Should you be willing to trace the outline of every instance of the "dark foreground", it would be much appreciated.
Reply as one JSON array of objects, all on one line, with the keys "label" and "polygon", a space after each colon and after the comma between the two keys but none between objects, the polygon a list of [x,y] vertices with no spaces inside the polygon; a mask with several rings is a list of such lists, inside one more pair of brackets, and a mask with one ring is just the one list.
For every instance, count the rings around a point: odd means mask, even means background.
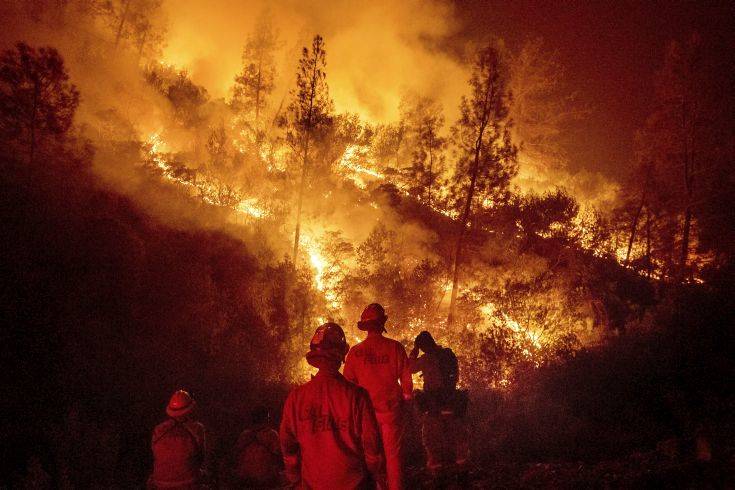
[{"label": "dark foreground", "polygon": [[[164,404],[174,389],[189,387],[200,402],[202,421],[208,426],[216,461],[224,461],[253,406],[265,404],[278,413],[288,387],[273,383],[288,378],[283,371],[290,330],[282,284],[297,284],[292,267],[265,266],[243,248],[243,243],[217,231],[179,229],[156,222],[128,199],[98,184],[82,158],[71,152],[57,155],[36,168],[19,161],[4,161],[0,179],[0,214],[5,232],[0,236],[0,323],[12,326],[2,332],[3,416],[0,420],[0,488],[141,488],[150,470],[150,430],[162,420]],[[598,348],[579,351],[563,362],[532,370],[514,380],[513,388],[500,402],[477,392],[470,393],[474,460],[468,479],[454,486],[474,488],[661,488],[734,488],[735,392],[734,268],[729,262],[713,273],[704,285],[656,285],[656,305]],[[413,488],[432,485],[420,474],[420,454],[415,445],[409,475]],[[229,328],[213,331],[211,319],[221,319]],[[708,442],[710,456],[698,440],[702,433]]]}]

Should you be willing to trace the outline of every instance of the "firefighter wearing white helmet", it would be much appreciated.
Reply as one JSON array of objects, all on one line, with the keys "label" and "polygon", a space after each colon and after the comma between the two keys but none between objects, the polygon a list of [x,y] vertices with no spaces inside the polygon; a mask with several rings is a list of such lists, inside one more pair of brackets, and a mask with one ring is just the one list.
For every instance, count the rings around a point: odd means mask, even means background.
[{"label": "firefighter wearing white helmet", "polygon": [[152,449],[154,461],[152,474],[148,481],[148,488],[164,488],[193,489],[198,488],[203,479],[206,454],[206,439],[204,426],[193,419],[193,412],[196,406],[196,402],[187,391],[179,390],[172,395],[166,408],[167,420],[155,427],[152,437]]},{"label": "firefighter wearing white helmet", "polygon": [[374,303],[367,306],[362,313],[358,326],[360,330],[367,331],[367,337],[348,352],[344,372],[347,379],[365,388],[368,392],[375,408],[384,447],[389,489],[396,490],[403,488],[403,477],[402,473],[403,461],[403,444],[405,424],[402,405],[405,400],[411,400],[413,385],[406,352],[402,344],[397,341],[384,336],[386,322],[388,318],[381,304]]},{"label": "firefighter wearing white helmet", "polygon": [[300,488],[327,489],[360,489],[374,486],[385,488],[384,462],[379,432],[369,396],[365,390],[349,382],[340,374],[339,369],[349,349],[342,327],[334,323],[325,323],[317,329],[310,343],[310,349],[306,356],[307,362],[318,369],[317,374],[308,382],[293,389],[286,400],[279,434],[287,478],[291,484]]}]

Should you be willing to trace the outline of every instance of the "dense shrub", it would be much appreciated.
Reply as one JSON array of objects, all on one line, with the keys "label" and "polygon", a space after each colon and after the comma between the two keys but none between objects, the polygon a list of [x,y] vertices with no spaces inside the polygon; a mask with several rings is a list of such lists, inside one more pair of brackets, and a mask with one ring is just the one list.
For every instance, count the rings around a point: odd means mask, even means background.
[{"label": "dense shrub", "polygon": [[731,453],[735,426],[732,409],[735,403],[735,390],[731,381],[735,373],[735,332],[733,328],[733,302],[730,287],[718,290],[702,287],[671,290],[655,311],[651,322],[656,328],[631,326],[628,332],[597,347],[584,349],[565,361],[526,371],[517,378],[512,389],[502,394],[476,395],[476,419],[490,446],[483,453],[492,458],[528,460],[571,460],[594,461],[620,457],[632,452],[655,450],[659,442],[675,439],[683,453],[693,454],[693,440],[701,433],[707,434],[717,457]]},{"label": "dense shrub", "polygon": [[[3,161],[0,176],[0,208],[2,212],[1,305],[3,332],[4,413],[2,430],[9,453],[1,457],[9,468],[23,467],[30,454],[57,459],[55,468],[74,467],[74,461],[59,462],[69,444],[83,445],[91,452],[90,474],[76,474],[64,477],[81,484],[106,465],[100,461],[133,459],[126,476],[145,470],[147,433],[160,416],[167,397],[175,388],[186,387],[200,397],[203,415],[222,425],[240,421],[253,399],[274,401],[288,368],[283,349],[287,323],[279,319],[278,297],[262,284],[288,280],[288,269],[264,270],[240,242],[219,232],[174,229],[150,218],[126,198],[102,187],[87,170],[88,155],[62,148],[33,166],[10,159]],[[99,438],[116,438],[102,450]],[[84,457],[86,450],[78,449],[73,457]]]}]

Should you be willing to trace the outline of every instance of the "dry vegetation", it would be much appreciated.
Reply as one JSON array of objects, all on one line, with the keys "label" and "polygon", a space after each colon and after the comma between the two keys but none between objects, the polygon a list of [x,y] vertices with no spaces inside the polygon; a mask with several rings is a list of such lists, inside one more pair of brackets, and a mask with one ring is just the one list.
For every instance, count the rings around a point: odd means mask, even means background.
[{"label": "dry vegetation", "polygon": [[[226,98],[213,97],[182,69],[159,59],[164,33],[155,1],[124,0],[120,2],[67,2],[37,11],[16,5],[8,11],[25,18],[31,36],[57,40],[61,51],[18,44],[0,58],[2,161],[0,198],[3,224],[2,301],[9,414],[2,423],[4,439],[15,444],[4,451],[3,475],[21,479],[28,457],[38,455],[54,479],[74,485],[128,485],[143,481],[147,467],[147,435],[171,389],[188,386],[201,402],[201,416],[212,428],[216,451],[225,452],[250,405],[263,400],[278,408],[284,390],[310,373],[301,358],[311,330],[327,318],[345,325],[351,344],[359,339],[354,323],[363,305],[378,300],[389,310],[389,334],[408,345],[425,328],[459,355],[463,384],[472,391],[477,485],[500,480],[506,486],[563,485],[602,480],[622,484],[677,481],[677,477],[721,479],[732,467],[732,265],[732,95],[715,104],[716,90],[733,72],[720,71],[698,38],[670,47],[660,73],[656,109],[641,132],[632,183],[621,186],[614,206],[598,208],[560,187],[537,193],[523,186],[524,166],[563,159],[553,139],[573,113],[559,78],[538,75],[556,73],[538,41],[514,51],[497,44],[484,45],[467,65],[471,74],[456,122],[447,120],[439,103],[425,94],[408,94],[401,100],[399,121],[376,123],[334,109],[327,70],[329,40],[316,36],[292,62],[297,76],[286,98],[276,96],[278,33],[264,16],[246,39],[241,67]],[[699,436],[707,438],[715,456],[704,469],[693,463]],[[76,36],[67,35],[64,26],[73,19],[80,27]],[[557,461],[556,466],[528,466],[534,461]]]}]

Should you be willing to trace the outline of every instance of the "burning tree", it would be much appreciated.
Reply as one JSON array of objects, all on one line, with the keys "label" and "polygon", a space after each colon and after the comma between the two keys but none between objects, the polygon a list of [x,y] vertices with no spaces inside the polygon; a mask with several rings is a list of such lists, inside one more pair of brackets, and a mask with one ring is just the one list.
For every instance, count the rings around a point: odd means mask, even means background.
[{"label": "burning tree", "polygon": [[[653,230],[652,221],[660,212],[658,203],[660,195],[655,189],[657,179],[655,166],[644,156],[640,156],[642,160],[637,163],[621,193],[622,197],[620,206],[616,211],[617,219],[621,221],[620,226],[622,233],[627,233],[627,243],[624,250],[624,254],[619,254],[618,258],[624,266],[636,268],[641,264],[649,277],[653,272]],[[635,247],[641,235],[645,236],[645,246],[643,251],[639,251],[639,247]]]},{"label": "burning tree", "polygon": [[573,242],[574,226],[573,220],[578,216],[579,206],[575,199],[562,188],[558,188],[553,192],[548,192],[541,196],[531,193],[525,196],[516,198],[514,204],[508,207],[518,213],[512,218],[517,227],[523,232],[526,242],[531,245],[539,239],[557,238],[564,243],[569,243]]},{"label": "burning tree", "polygon": [[401,121],[400,125],[403,129],[403,144],[410,154],[405,158],[411,163],[399,170],[401,176],[406,183],[407,191],[413,196],[420,199],[430,205],[435,198],[434,194],[437,184],[445,169],[445,159],[446,139],[440,135],[445,122],[441,107],[432,99],[425,97],[407,98],[402,101],[401,108]]},{"label": "burning tree", "polygon": [[[707,204],[722,197],[715,192],[718,181],[726,182],[728,178],[726,167],[727,156],[722,152],[727,136],[722,130],[729,126],[722,121],[727,117],[718,92],[718,70],[708,62],[704,54],[705,46],[696,34],[685,44],[671,43],[656,81],[655,108],[637,138],[637,161],[631,173],[631,181],[621,192],[622,211],[628,220],[624,258],[624,263],[629,264],[633,258],[643,258],[649,275],[653,273],[681,281],[693,279],[705,261],[706,248],[699,244],[701,228],[719,219],[708,211],[714,208]],[[643,220],[643,233],[637,232]]]},{"label": "burning tree", "polygon": [[375,159],[389,163],[395,167],[399,166],[400,151],[402,147],[406,128],[402,120],[397,123],[391,124],[378,124],[375,128],[375,134],[372,143],[371,150],[372,154]]},{"label": "burning tree", "polygon": [[296,89],[292,91],[293,99],[288,108],[287,123],[287,140],[292,152],[293,159],[297,161],[300,168],[300,174],[297,195],[296,223],[294,236],[293,261],[297,263],[300,237],[303,201],[310,162],[316,141],[320,139],[324,131],[331,125],[333,104],[329,96],[328,86],[326,82],[326,55],[323,38],[318,34],[313,40],[311,49],[304,47],[297,72],[296,79]]},{"label": "burning tree", "polygon": [[558,54],[545,49],[542,39],[538,38],[527,41],[517,53],[509,53],[509,69],[510,75],[508,85],[513,96],[510,105],[510,115],[513,121],[512,134],[514,140],[520,143],[520,154],[519,158],[527,173],[534,171],[538,172],[539,167],[548,170],[555,168],[562,168],[566,163],[567,157],[562,144],[564,133],[570,131],[569,123],[586,112],[576,101],[574,92],[568,87],[563,66],[558,60]]},{"label": "burning tree", "polygon": [[489,45],[478,52],[469,83],[472,90],[471,97],[463,97],[460,106],[461,116],[452,128],[452,136],[455,146],[456,167],[452,179],[453,200],[459,215],[457,223],[458,228],[453,256],[452,273],[452,289],[447,324],[452,325],[456,311],[456,303],[459,286],[459,272],[467,227],[472,223],[473,206],[478,202],[496,206],[507,199],[510,181],[517,172],[517,148],[510,140],[509,100],[510,96],[507,87],[507,75],[498,51],[495,47]]},{"label": "burning tree", "polygon": [[137,49],[139,58],[143,53],[147,45],[153,43],[160,43],[163,37],[163,29],[153,23],[152,18],[160,9],[162,0],[107,0],[100,3],[100,10],[115,33],[114,47],[118,48],[122,41],[127,39],[132,40]]},{"label": "burning tree", "polygon": [[277,35],[268,17],[263,14],[258,21],[254,32],[250,34],[243,49],[242,60],[243,69],[235,78],[230,105],[233,110],[243,120],[243,125],[257,143],[261,141],[263,137],[262,111],[267,107],[268,99],[274,88],[276,73],[274,54],[277,42]]}]

